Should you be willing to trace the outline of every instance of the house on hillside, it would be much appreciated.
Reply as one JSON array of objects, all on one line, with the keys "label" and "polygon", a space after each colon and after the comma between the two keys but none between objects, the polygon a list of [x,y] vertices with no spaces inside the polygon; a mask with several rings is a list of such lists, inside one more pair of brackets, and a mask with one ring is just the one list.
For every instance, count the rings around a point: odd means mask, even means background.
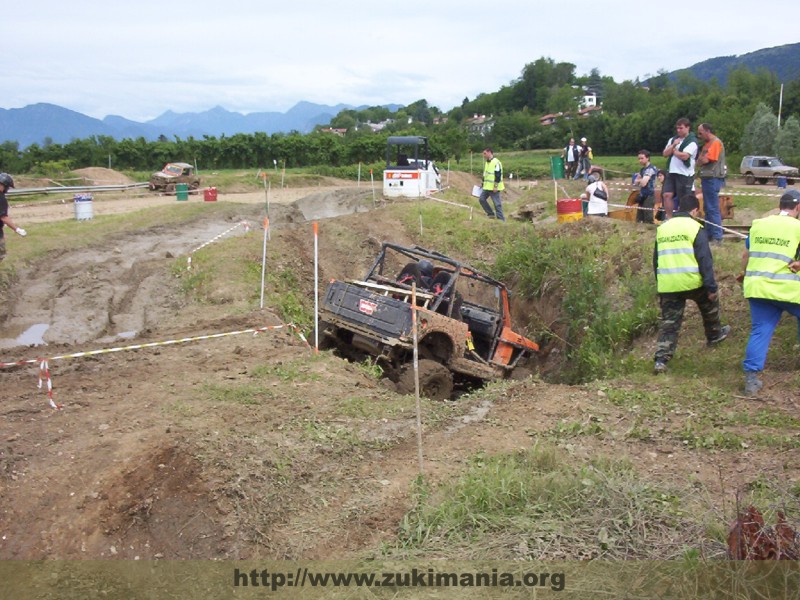
[{"label": "house on hillside", "polygon": [[491,131],[495,123],[493,115],[488,115],[490,116],[474,114],[472,118],[465,119],[465,126],[469,134],[484,137]]},{"label": "house on hillside", "polygon": [[323,133],[329,133],[340,136],[344,136],[347,132],[347,128],[338,128],[327,127],[319,129]]}]

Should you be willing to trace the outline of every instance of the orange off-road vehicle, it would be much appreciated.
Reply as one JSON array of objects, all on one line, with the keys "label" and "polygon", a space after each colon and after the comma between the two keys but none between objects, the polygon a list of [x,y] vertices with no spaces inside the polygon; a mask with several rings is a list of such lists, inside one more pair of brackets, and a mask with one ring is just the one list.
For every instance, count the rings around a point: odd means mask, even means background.
[{"label": "orange off-road vehicle", "polygon": [[412,284],[415,284],[418,331],[419,375],[421,394],[433,399],[451,398],[455,384],[471,384],[526,374],[525,360],[539,350],[536,343],[512,330],[509,291],[504,284],[468,265],[433,251],[416,246],[406,247],[384,242],[378,257],[363,280],[330,281],[320,308],[319,345],[321,349],[335,349],[341,354],[356,361],[372,356],[402,393],[414,392],[415,386],[413,367]]}]

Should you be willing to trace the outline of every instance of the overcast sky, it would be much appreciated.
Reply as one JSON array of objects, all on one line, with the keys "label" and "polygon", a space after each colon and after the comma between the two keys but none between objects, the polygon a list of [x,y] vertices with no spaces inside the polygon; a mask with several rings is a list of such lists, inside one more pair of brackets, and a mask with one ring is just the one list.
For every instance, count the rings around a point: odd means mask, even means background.
[{"label": "overcast sky", "polygon": [[735,55],[800,41],[796,26],[782,20],[796,13],[794,2],[779,0],[763,4],[738,0],[687,3],[626,1],[596,2],[431,0],[357,2],[349,0],[302,0],[275,2],[268,0],[136,0],[132,2],[31,0],[6,3],[0,16],[0,108],[17,108],[40,102],[52,103],[98,118],[116,114],[139,122],[154,118],[166,111],[199,112],[218,106],[241,113],[288,110],[299,101],[352,105],[407,104],[422,98],[445,111],[482,92],[493,92],[519,77],[524,65],[542,57],[575,64],[577,76],[587,74],[594,68],[619,82],[682,68],[712,57]]}]

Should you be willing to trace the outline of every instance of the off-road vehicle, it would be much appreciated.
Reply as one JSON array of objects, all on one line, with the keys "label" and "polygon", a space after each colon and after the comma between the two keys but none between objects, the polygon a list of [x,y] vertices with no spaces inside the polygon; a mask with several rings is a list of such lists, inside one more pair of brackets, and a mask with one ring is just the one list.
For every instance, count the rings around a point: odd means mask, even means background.
[{"label": "off-road vehicle", "polygon": [[149,181],[149,189],[152,191],[164,191],[168,193],[175,192],[177,184],[184,183],[188,185],[188,189],[193,190],[200,188],[200,178],[194,174],[194,169],[191,164],[180,162],[166,164],[160,172],[153,173]]},{"label": "off-road vehicle", "polygon": [[345,357],[355,360],[373,357],[402,394],[415,392],[413,364],[413,309],[415,305],[418,328],[418,368],[421,394],[433,399],[446,399],[451,397],[455,384],[466,385],[527,374],[524,364],[539,348],[537,344],[512,330],[509,291],[504,284],[468,265],[433,251],[416,246],[406,247],[384,242],[377,258],[363,280],[330,281],[320,307],[319,344],[322,349],[335,349]]},{"label": "off-road vehicle", "polygon": [[767,156],[744,156],[740,166],[740,173],[745,176],[745,181],[748,185],[752,185],[757,181],[761,184],[765,184],[772,179],[782,176],[787,177],[787,183],[791,186],[794,182],[794,178],[798,177],[799,172],[797,168],[785,165],[779,158]]}]

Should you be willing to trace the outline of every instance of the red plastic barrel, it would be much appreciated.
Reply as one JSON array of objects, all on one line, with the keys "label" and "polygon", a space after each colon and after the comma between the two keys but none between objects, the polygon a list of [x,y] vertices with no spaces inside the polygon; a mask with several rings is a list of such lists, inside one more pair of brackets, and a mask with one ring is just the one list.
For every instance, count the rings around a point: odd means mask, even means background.
[{"label": "red plastic barrel", "polygon": [[557,221],[560,223],[564,223],[578,220],[583,218],[582,200],[578,198],[576,199],[559,199],[557,202]]},{"label": "red plastic barrel", "polygon": [[210,202],[217,200],[217,188],[213,187],[209,187],[204,190],[204,201]]}]

